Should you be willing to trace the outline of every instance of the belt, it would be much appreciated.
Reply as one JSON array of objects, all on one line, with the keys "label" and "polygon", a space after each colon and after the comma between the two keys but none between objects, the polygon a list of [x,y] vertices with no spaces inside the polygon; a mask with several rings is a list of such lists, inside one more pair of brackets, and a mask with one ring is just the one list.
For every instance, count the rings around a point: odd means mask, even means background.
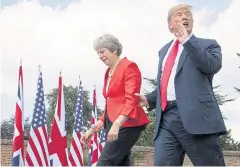
[{"label": "belt", "polygon": [[168,111],[172,109],[177,107],[177,103],[175,99],[174,101],[168,101],[167,104],[165,111]]}]

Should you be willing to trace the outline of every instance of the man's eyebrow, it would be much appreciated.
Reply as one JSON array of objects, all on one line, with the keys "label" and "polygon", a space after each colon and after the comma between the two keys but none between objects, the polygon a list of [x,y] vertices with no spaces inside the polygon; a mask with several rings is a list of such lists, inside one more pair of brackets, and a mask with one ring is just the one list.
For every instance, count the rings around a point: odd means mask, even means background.
[{"label": "man's eyebrow", "polygon": [[182,12],[178,11],[174,14],[182,14]]}]

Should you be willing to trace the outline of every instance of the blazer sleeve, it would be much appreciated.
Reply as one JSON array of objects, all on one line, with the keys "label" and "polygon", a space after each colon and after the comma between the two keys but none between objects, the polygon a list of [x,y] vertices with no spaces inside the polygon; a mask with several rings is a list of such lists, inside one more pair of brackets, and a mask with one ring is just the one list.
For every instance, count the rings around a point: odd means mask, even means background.
[{"label": "blazer sleeve", "polygon": [[[216,40],[207,40],[205,39],[204,41],[196,38],[191,38],[183,44],[185,50],[186,48],[187,52],[189,52],[191,57],[196,64],[199,69],[203,72],[209,74],[214,74],[218,72],[222,67],[222,57],[221,48],[219,44],[218,44]],[[210,43],[207,45],[202,43]]]},{"label": "blazer sleeve", "polygon": [[139,100],[138,97],[135,96],[134,93],[139,93],[141,88],[141,81],[142,83],[141,73],[139,69],[138,68],[137,64],[133,63],[132,63],[125,69],[124,73],[124,77],[125,93],[125,101],[124,106],[120,113],[121,115],[125,115],[126,116],[130,119],[135,119],[138,115],[138,104]]}]

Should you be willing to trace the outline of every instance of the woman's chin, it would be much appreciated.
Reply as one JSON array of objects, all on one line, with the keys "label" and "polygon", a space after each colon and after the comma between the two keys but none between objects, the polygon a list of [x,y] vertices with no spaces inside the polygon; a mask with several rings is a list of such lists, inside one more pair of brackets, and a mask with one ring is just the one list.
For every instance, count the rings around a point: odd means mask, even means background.
[{"label": "woman's chin", "polygon": [[109,62],[102,62],[107,66],[109,66]]}]

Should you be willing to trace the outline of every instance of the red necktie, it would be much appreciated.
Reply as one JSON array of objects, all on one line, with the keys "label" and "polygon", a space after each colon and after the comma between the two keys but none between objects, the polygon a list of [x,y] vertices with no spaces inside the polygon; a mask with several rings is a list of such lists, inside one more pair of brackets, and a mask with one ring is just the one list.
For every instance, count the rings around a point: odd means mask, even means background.
[{"label": "red necktie", "polygon": [[160,84],[161,84],[160,88],[161,96],[160,95],[161,99],[161,103],[162,109],[164,111],[167,105],[167,89],[168,83],[172,68],[178,52],[178,48],[179,40],[176,40],[167,58],[162,75],[162,78]]}]

